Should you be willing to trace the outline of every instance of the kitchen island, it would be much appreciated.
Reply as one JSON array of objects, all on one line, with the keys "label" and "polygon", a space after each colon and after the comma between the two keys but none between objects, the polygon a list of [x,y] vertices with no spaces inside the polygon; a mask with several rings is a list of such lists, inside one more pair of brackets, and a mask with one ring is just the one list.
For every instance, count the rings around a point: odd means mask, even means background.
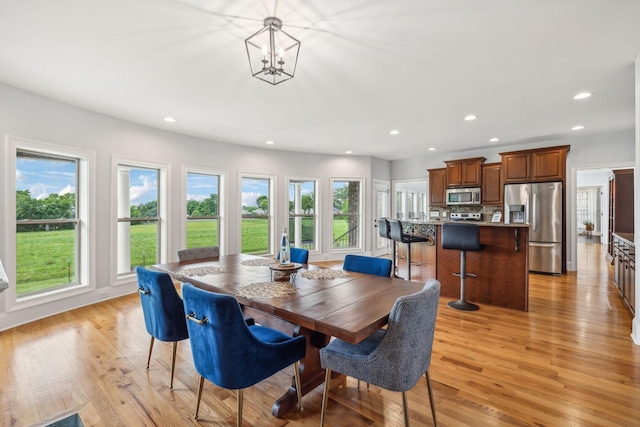
[{"label": "kitchen island", "polygon": [[[529,252],[528,225],[472,221],[480,227],[480,241],[484,248],[481,252],[467,252],[466,262],[467,272],[475,274],[476,278],[468,277],[466,283],[466,299],[471,302],[496,306],[528,312],[528,269]],[[460,271],[460,251],[442,248],[442,225],[445,221],[422,222],[412,221],[403,222],[407,232],[420,235],[422,230],[435,228],[435,243],[432,247],[425,243],[412,244],[412,280],[423,282],[434,277],[442,283],[441,296],[457,299],[460,294],[460,278],[452,273]],[[406,278],[407,267],[406,262],[406,245],[398,244],[398,262],[397,275]]]}]

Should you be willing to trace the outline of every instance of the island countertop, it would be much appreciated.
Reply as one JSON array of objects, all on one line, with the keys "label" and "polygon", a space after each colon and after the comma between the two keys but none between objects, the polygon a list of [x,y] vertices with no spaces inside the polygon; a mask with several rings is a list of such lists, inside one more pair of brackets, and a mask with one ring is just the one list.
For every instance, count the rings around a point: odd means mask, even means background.
[{"label": "island countertop", "polygon": [[525,227],[529,228],[529,224],[517,223],[512,223],[496,222],[486,221],[464,220],[448,220],[436,220],[432,221],[418,220],[403,220],[402,223],[405,224],[415,224],[413,225],[428,224],[441,225],[445,223],[465,223],[474,224],[479,226],[502,227],[518,227],[520,228]]}]

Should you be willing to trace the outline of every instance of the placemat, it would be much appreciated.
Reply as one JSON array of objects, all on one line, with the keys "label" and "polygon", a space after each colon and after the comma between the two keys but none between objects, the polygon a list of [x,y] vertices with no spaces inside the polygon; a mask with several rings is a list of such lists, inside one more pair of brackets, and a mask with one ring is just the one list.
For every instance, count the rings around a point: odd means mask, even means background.
[{"label": "placemat", "polygon": [[202,267],[196,267],[186,268],[177,272],[183,276],[201,276],[213,274],[219,274],[224,272],[224,268],[220,266],[204,266]]},{"label": "placemat", "polygon": [[241,262],[241,265],[250,266],[267,266],[278,261],[274,258],[263,258],[261,259],[255,259],[245,260]]},{"label": "placemat", "polygon": [[236,291],[237,296],[243,297],[251,299],[256,298],[274,298],[288,295],[296,292],[295,286],[288,282],[257,282],[239,287]]},{"label": "placemat", "polygon": [[346,271],[342,270],[330,269],[322,269],[316,270],[306,271],[301,273],[302,277],[310,279],[325,279],[332,280],[336,278],[340,278],[349,277],[349,275]]}]

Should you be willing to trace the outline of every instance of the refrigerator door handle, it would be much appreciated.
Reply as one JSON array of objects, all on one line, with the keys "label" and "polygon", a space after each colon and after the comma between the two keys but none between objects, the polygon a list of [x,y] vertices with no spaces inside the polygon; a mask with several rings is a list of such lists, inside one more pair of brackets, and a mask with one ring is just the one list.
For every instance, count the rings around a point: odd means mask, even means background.
[{"label": "refrigerator door handle", "polygon": [[542,247],[547,248],[551,248],[555,246],[557,244],[555,243],[544,243],[534,242],[530,242],[529,245],[532,246]]},{"label": "refrigerator door handle", "polygon": [[535,194],[532,194],[532,217],[531,224],[533,231],[537,231],[537,194],[533,193]]}]

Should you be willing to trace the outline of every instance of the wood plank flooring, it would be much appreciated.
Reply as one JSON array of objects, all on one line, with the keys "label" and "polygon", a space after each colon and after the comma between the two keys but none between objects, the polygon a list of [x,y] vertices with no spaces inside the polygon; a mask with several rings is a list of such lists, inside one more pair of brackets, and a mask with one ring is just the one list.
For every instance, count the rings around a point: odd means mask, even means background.
[{"label": "wood plank flooring", "polygon": [[[578,271],[561,277],[530,275],[530,309],[528,313],[484,306],[478,312],[459,312],[446,306],[447,298],[440,299],[431,370],[439,426],[640,426],[640,346],[635,346],[630,339],[632,319],[611,281],[612,269],[605,262],[603,245],[579,244]],[[174,389],[169,389],[171,344],[156,342],[150,369],[145,370],[149,339],[145,330],[138,296],[134,294],[54,316],[0,333],[0,426],[36,426],[78,412],[86,426],[235,426],[235,394],[206,382],[199,421],[193,419],[198,377],[194,369],[188,342],[179,344]],[[357,390],[355,380],[348,378],[343,386],[331,391],[327,419],[327,426],[403,426],[401,395],[374,387]],[[277,420],[270,415],[271,405],[289,383],[292,370],[287,370],[245,391],[244,426],[319,426],[322,385],[304,398],[304,411]],[[409,392],[411,426],[433,426],[424,380]]]}]

